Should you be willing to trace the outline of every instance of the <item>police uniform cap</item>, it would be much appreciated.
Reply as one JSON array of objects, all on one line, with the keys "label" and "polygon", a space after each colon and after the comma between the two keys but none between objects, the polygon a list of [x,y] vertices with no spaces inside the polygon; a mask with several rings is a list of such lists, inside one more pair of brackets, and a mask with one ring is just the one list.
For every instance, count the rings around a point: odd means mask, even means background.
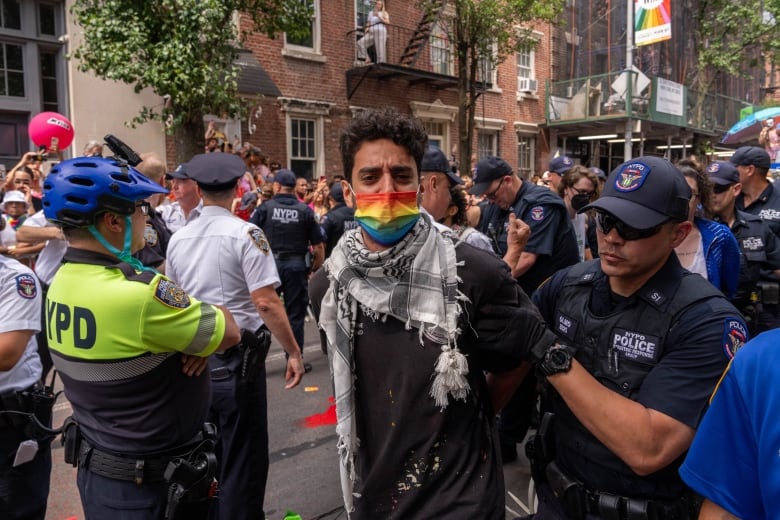
[{"label": "police uniform cap", "polygon": [[474,177],[474,185],[469,192],[474,195],[481,195],[486,192],[492,181],[508,175],[512,175],[512,168],[508,163],[499,157],[495,156],[487,156],[477,162]]},{"label": "police uniform cap", "polygon": [[711,181],[716,184],[725,186],[741,182],[740,181],[740,176],[738,171],[732,163],[723,161],[716,161],[709,165],[707,172]]},{"label": "police uniform cap", "polygon": [[765,149],[755,146],[744,146],[737,149],[730,159],[730,162],[736,166],[754,166],[759,168],[770,169],[770,158]]},{"label": "police uniform cap", "polygon": [[606,173],[600,168],[596,167],[590,167],[589,170],[597,176],[600,180],[605,181],[606,181],[607,177]]},{"label": "police uniform cap", "polygon": [[195,155],[187,164],[187,177],[196,181],[201,189],[208,191],[222,191],[235,186],[236,182],[246,171],[246,166],[243,160],[235,154],[215,152]]},{"label": "police uniform cap", "polygon": [[181,163],[174,171],[166,173],[165,176],[166,180],[177,179],[189,179],[187,172],[187,163]]},{"label": "police uniform cap", "polygon": [[564,156],[559,156],[552,159],[549,164],[549,171],[557,174],[561,176],[569,170],[574,166],[572,159],[567,156],[563,155]]},{"label": "police uniform cap", "polygon": [[639,229],[648,229],[670,220],[683,221],[688,218],[688,205],[692,192],[683,175],[671,162],[658,157],[647,156],[636,158],[622,164],[613,171],[608,178],[601,197],[578,211],[581,213],[593,208],[605,211],[632,227]]},{"label": "police uniform cap", "polygon": [[450,163],[442,151],[438,148],[433,146],[428,146],[421,163],[421,172],[438,172],[446,174],[452,185],[459,185],[463,184],[463,180],[453,172]]},{"label": "police uniform cap", "polygon": [[280,169],[275,173],[274,181],[285,187],[295,187],[297,179],[295,173],[288,169]]}]

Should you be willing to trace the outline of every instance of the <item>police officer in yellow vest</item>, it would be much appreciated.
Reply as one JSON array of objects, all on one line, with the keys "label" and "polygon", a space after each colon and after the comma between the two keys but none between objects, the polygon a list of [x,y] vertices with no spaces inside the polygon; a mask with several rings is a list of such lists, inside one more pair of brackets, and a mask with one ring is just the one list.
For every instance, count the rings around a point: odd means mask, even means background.
[{"label": "police officer in yellow vest", "polygon": [[[45,300],[50,351],[73,409],[73,420],[66,429],[65,460],[79,466],[77,482],[87,519],[165,519],[170,485],[163,476],[172,461],[178,463],[209,461],[195,475],[212,470],[212,455],[200,451],[210,398],[206,357],[239,342],[238,325],[227,310],[195,300],[167,278],[145,267],[131,255],[143,247],[146,216],[150,208],[145,197],[167,191],[118,159],[80,158],[62,162],[51,171],[44,184],[43,206],[46,218],[62,227],[70,246]],[[202,492],[194,499],[205,499]],[[192,512],[187,518],[199,518]]]}]

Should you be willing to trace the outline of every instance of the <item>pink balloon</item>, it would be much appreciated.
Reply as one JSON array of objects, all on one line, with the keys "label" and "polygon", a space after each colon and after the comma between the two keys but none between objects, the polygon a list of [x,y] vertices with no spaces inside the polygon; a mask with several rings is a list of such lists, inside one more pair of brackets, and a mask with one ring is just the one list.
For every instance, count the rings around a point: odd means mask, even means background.
[{"label": "pink balloon", "polygon": [[38,114],[31,119],[28,126],[28,132],[31,139],[38,147],[45,147],[51,151],[67,148],[73,140],[74,136],[74,130],[70,121],[60,114],[53,112],[44,112]]}]

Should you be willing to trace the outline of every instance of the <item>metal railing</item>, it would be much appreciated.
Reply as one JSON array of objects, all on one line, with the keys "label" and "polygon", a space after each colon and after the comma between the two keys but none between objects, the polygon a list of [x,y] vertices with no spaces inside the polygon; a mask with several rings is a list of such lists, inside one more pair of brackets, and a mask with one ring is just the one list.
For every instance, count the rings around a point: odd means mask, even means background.
[{"label": "metal railing", "polygon": [[714,134],[724,133],[740,119],[740,111],[751,104],[725,95],[714,93],[702,94],[683,85],[681,94],[685,101],[678,116],[679,124],[670,122],[669,112],[663,110],[660,93],[654,91],[662,79],[640,75],[635,71],[620,71],[611,73],[560,81],[552,81],[547,83],[547,120],[550,125],[575,122],[597,121],[612,118],[633,118],[685,126],[691,129]]},{"label": "metal railing", "polygon": [[[384,63],[391,65],[407,67],[418,70],[450,76],[456,76],[454,47],[448,38],[439,36],[429,31],[420,31],[391,24],[383,24],[386,36],[384,40],[384,49],[379,37],[382,31],[358,29],[348,32],[346,36],[347,44],[353,46],[354,66],[378,64],[384,50]],[[361,51],[365,48],[365,54]]]}]

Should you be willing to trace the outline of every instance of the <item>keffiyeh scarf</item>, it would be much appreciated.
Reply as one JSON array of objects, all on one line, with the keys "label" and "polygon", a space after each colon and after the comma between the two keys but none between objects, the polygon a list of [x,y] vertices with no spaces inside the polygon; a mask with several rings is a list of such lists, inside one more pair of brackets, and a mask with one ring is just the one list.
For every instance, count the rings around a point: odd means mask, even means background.
[{"label": "keffiyeh scarf", "polygon": [[342,491],[347,512],[353,511],[354,484],[356,480],[355,455],[359,442],[356,433],[354,390],[355,380],[353,354],[356,319],[358,310],[374,319],[385,319],[390,315],[404,323],[407,329],[418,328],[421,345],[424,337],[441,345],[442,351],[432,372],[434,376],[430,394],[442,411],[448,405],[449,397],[464,400],[470,390],[465,376],[468,372],[467,360],[458,350],[456,340],[459,334],[458,317],[461,311],[460,301],[468,299],[458,289],[457,267],[454,243],[434,229],[428,216],[422,215],[415,226],[396,246],[375,253],[366,248],[360,229],[351,230],[344,235],[325,264],[331,282],[321,304],[320,326],[326,334],[336,403],[338,445]]}]

